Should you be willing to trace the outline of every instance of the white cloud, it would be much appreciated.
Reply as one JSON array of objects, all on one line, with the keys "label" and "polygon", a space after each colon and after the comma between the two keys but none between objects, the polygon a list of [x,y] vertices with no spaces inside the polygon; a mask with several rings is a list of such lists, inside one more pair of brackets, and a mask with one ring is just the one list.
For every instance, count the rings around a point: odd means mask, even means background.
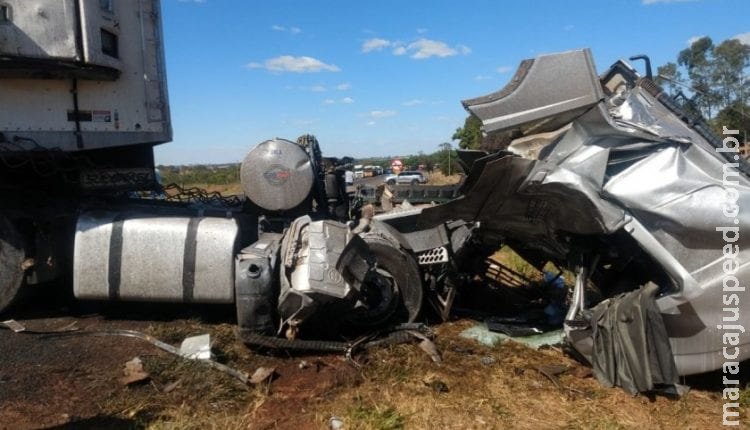
[{"label": "white cloud", "polygon": [[434,40],[423,38],[411,43],[407,46],[407,50],[412,53],[411,58],[416,59],[426,59],[432,57],[441,57],[441,58],[458,55],[458,51],[456,49],[449,47],[446,43]]},{"label": "white cloud", "polygon": [[482,81],[492,79],[492,77],[487,75],[478,75],[474,77],[475,82],[476,81]]},{"label": "white cloud", "polygon": [[376,122],[374,121],[370,121],[366,123],[366,125],[371,127],[376,125]]},{"label": "white cloud", "polygon": [[576,27],[573,25],[565,25],[563,28],[564,31],[570,31],[574,29]]},{"label": "white cloud", "polygon": [[271,26],[271,30],[279,32],[288,32],[293,35],[296,35],[302,32],[301,28],[295,27],[287,27],[275,24]]},{"label": "white cloud", "polygon": [[392,110],[377,110],[369,112],[369,116],[372,118],[378,119],[379,118],[383,118],[392,117],[397,115],[397,112]]},{"label": "white cloud", "polygon": [[323,102],[324,105],[345,104],[352,104],[354,103],[354,99],[350,97],[345,97],[338,100],[330,99],[325,99]]},{"label": "white cloud", "polygon": [[320,85],[316,85],[312,87],[310,87],[310,91],[315,92],[323,92],[327,91],[327,88],[324,86]]},{"label": "white cloud", "polygon": [[416,31],[419,34],[426,34],[428,31],[428,29],[424,28],[417,28]]},{"label": "white cloud", "polygon": [[688,46],[692,46],[693,43],[706,36],[704,35],[696,35],[698,36],[693,36],[688,39],[687,40],[686,42]]},{"label": "white cloud", "polygon": [[400,56],[404,55],[407,51],[406,47],[402,46],[397,46],[392,50],[393,55]]},{"label": "white cloud", "polygon": [[204,3],[207,1],[205,0],[178,0],[179,2],[184,3],[196,3],[201,4],[199,3]]},{"label": "white cloud", "polygon": [[268,59],[261,63],[253,62],[245,66],[251,69],[263,69],[275,72],[291,72],[295,73],[316,72],[326,71],[333,72],[337,72],[341,70],[335,65],[325,63],[312,57],[304,56],[295,57],[293,56],[286,55]]},{"label": "white cloud", "polygon": [[746,32],[746,33],[739,34],[734,36],[733,39],[737,39],[738,40],[742,43],[748,45],[750,45],[750,32]]},{"label": "white cloud", "polygon": [[642,0],[642,4],[645,5],[661,4],[674,3],[679,3],[695,1],[696,0]]},{"label": "white cloud", "polygon": [[402,106],[411,107],[421,105],[425,103],[423,100],[417,99],[410,99],[412,100],[405,101],[401,103]]},{"label": "white cloud", "polygon": [[375,51],[379,51],[387,47],[391,46],[391,42],[385,39],[376,38],[372,38],[365,41],[362,45],[361,51],[364,53]]},{"label": "white cloud", "polygon": [[496,69],[498,73],[503,74],[507,73],[513,70],[513,67],[511,66],[501,66]]},{"label": "white cloud", "polygon": [[350,83],[343,83],[338,85],[334,88],[339,91],[346,91],[350,89],[352,87]]},{"label": "white cloud", "polygon": [[392,54],[398,56],[409,54],[412,59],[424,59],[434,57],[439,57],[443,58],[458,55],[468,55],[473,51],[468,46],[462,45],[457,45],[453,47],[444,42],[425,38],[420,38],[408,44],[400,41],[395,41],[379,38],[373,38],[365,41],[362,45],[361,52],[366,53],[376,51],[380,51],[386,48],[392,48]]}]

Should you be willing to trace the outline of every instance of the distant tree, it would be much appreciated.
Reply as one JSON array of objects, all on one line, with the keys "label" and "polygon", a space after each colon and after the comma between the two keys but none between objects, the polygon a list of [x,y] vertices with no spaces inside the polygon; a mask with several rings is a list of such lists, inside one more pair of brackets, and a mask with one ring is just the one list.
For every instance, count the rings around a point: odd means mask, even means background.
[{"label": "distant tree", "polygon": [[[706,118],[715,130],[720,133],[723,126],[739,129],[747,133],[748,97],[750,93],[750,80],[745,75],[750,63],[750,46],[735,39],[727,39],[717,45],[708,37],[702,37],[678,53],[676,63],[669,62],[658,68],[657,83],[661,84],[672,95],[679,99],[684,95],[688,100],[683,105],[689,112],[699,114]],[[688,83],[680,84],[685,88],[678,88],[677,84],[682,81],[683,71],[687,74]]]},{"label": "distant tree", "polygon": [[407,169],[414,169],[418,166],[419,162],[419,157],[416,155],[409,155],[402,160],[403,164],[405,165]]},{"label": "distant tree", "polygon": [[713,42],[710,37],[705,36],[693,42],[691,46],[681,51],[678,55],[678,64],[686,68],[691,83],[692,91],[694,94],[693,99],[707,118],[712,117],[716,104],[720,101],[720,97],[716,91],[713,83],[711,53],[714,47]]},{"label": "distant tree", "polygon": [[715,130],[720,131],[725,126],[729,129],[740,131],[740,134],[746,142],[750,136],[750,105],[744,105],[738,100],[727,106],[720,111],[712,121]]},{"label": "distant tree", "polygon": [[418,165],[423,166],[428,171],[432,170],[434,165],[432,157],[426,154],[422,151],[420,151],[417,156],[418,161]]},{"label": "distant tree", "polygon": [[743,78],[743,71],[750,63],[750,46],[746,45],[735,39],[729,39],[724,41],[713,49],[712,76],[712,81],[721,100],[723,107],[732,104],[736,101],[740,100],[744,101],[744,95],[749,88],[747,83]]},{"label": "distant tree", "polygon": [[670,95],[674,96],[680,91],[679,84],[682,80],[682,77],[677,65],[673,62],[669,62],[664,65],[657,68],[657,75],[655,79],[656,83],[665,88]]},{"label": "distant tree", "polygon": [[454,140],[458,140],[460,149],[479,149],[482,143],[481,120],[473,115],[469,115],[466,119],[463,127],[457,128],[451,139]]},{"label": "distant tree", "polygon": [[458,162],[457,154],[450,143],[446,142],[439,145],[438,144],[439,150],[431,155],[434,165],[438,167],[444,175],[461,173],[463,171]]}]

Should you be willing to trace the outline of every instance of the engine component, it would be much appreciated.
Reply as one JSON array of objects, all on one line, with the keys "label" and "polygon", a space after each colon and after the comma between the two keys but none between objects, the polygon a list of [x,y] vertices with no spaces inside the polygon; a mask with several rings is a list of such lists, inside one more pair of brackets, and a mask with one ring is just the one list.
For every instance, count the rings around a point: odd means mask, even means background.
[{"label": "engine component", "polygon": [[275,306],[278,295],[278,265],[279,251],[282,235],[275,233],[263,233],[257,242],[242,250],[235,260],[236,273],[235,284],[237,316],[239,329],[241,333],[270,335],[275,333]]},{"label": "engine component", "polygon": [[246,196],[256,205],[263,209],[270,211],[286,211],[296,208],[306,201],[310,195],[315,181],[315,174],[310,157],[306,151],[296,143],[286,140],[277,138],[263,142],[254,147],[246,156],[241,165],[240,173],[242,188]]},{"label": "engine component", "polygon": [[[327,321],[347,321],[359,326],[372,326],[390,322],[411,322],[415,320],[422,305],[423,293],[422,284],[416,260],[392,242],[376,234],[360,236],[352,234],[344,224],[332,221],[321,221],[313,222],[307,215],[294,221],[287,232],[281,247],[281,291],[278,308],[283,323],[294,327],[314,317],[323,318]],[[332,311],[323,313],[319,310],[325,306]]]},{"label": "engine component", "polygon": [[344,299],[351,296],[352,289],[345,281],[341,273],[336,270],[336,264],[346,244],[348,228],[344,225],[333,221],[312,222],[308,215],[295,220],[287,232],[281,247],[282,268],[281,281],[281,294],[279,300],[279,312],[284,320],[294,319],[302,321],[312,314],[320,304],[329,302],[336,299]]},{"label": "engine component", "polygon": [[86,212],[79,217],[75,237],[73,277],[74,293],[77,298],[88,299],[213,303],[232,303],[234,299],[234,261],[239,235],[238,223],[235,219],[195,215],[193,211],[163,213],[143,211],[126,212]]}]

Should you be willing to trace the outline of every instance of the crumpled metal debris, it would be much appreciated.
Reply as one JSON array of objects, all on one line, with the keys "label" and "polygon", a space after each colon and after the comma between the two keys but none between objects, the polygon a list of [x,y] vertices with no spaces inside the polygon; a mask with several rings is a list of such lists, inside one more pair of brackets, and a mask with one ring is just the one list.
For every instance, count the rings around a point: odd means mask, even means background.
[{"label": "crumpled metal debris", "polygon": [[[56,339],[75,336],[120,336],[136,338],[145,341],[162,350],[180,357],[184,357],[180,349],[161,341],[149,335],[133,330],[115,329],[67,332],[49,333],[44,335],[44,338],[52,339]],[[249,379],[248,374],[210,359],[206,359],[197,361],[203,363],[215,369],[223,372],[231,376],[245,384],[249,384]]]}]

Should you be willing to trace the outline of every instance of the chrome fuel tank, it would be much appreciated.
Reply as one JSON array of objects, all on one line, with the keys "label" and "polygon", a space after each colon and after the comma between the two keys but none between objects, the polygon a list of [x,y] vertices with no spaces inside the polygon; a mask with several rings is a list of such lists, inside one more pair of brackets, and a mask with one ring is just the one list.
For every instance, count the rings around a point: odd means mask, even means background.
[{"label": "chrome fuel tank", "polygon": [[145,211],[105,212],[86,212],[79,216],[75,235],[73,280],[75,296],[80,299],[210,303],[232,303],[234,299],[234,257],[238,247],[239,229],[237,221],[230,217],[213,217],[191,212],[169,214]]}]

